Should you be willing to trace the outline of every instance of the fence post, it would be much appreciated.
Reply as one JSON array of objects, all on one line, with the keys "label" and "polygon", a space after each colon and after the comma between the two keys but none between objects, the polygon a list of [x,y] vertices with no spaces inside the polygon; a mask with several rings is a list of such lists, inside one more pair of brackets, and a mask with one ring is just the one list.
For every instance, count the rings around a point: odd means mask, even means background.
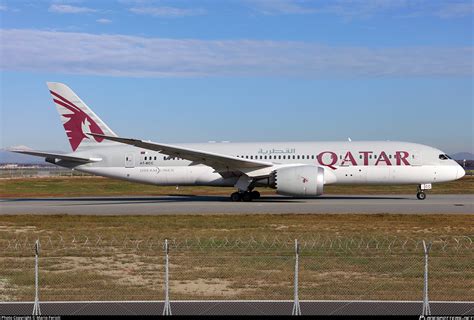
[{"label": "fence post", "polygon": [[165,299],[164,304],[163,315],[172,315],[170,303],[169,298],[169,254],[168,239],[165,239]]},{"label": "fence post", "polygon": [[39,271],[38,269],[40,245],[39,240],[36,240],[34,248],[35,248],[35,298],[32,315],[38,316],[42,314],[41,313],[39,301]]},{"label": "fence post", "polygon": [[424,278],[423,299],[423,308],[422,313],[420,317],[420,319],[424,319],[425,316],[427,316],[431,315],[431,313],[428,296],[428,260],[429,252],[431,248],[432,244],[431,242],[427,245],[425,241],[423,239],[423,246],[425,259],[424,272]]},{"label": "fence post", "polygon": [[299,262],[299,252],[300,248],[297,239],[295,239],[295,261],[294,282],[294,302],[293,306],[292,315],[301,315],[301,311],[299,302],[298,289],[298,282]]}]

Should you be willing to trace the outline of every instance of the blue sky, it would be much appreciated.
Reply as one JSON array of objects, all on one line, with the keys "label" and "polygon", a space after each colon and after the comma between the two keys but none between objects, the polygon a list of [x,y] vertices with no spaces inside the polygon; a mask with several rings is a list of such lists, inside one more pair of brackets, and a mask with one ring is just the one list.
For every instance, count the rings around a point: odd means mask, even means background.
[{"label": "blue sky", "polygon": [[67,83],[119,135],[165,142],[200,142],[212,140],[248,141],[341,140],[402,140],[424,143],[450,152],[473,151],[473,23],[474,5],[471,1],[383,0],[363,1],[351,0],[313,1],[284,0],[200,1],[130,0],[84,1],[78,0],[10,1],[0,0],[1,87],[0,148],[22,145],[37,149],[70,151],[67,139],[45,85],[46,80]]}]

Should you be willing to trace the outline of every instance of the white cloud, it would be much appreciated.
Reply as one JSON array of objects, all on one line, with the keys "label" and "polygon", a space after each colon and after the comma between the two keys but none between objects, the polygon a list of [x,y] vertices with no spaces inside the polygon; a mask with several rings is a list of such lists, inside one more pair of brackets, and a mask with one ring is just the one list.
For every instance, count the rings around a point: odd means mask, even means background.
[{"label": "white cloud", "polygon": [[7,9],[8,9],[6,5],[0,5],[0,11],[7,11]]},{"label": "white cloud", "polygon": [[474,2],[470,2],[468,3],[448,3],[443,5],[439,10],[435,12],[435,15],[440,16],[438,17],[446,19],[451,18],[459,18],[468,16],[473,15],[474,11]]},{"label": "white cloud", "polygon": [[395,17],[411,17],[432,16],[442,18],[458,18],[472,15],[474,12],[474,3],[470,0],[444,1],[406,0],[375,0],[371,1],[363,0],[341,0],[319,1],[291,0],[245,0],[254,10],[263,14],[275,15],[298,14],[325,14],[339,16],[347,19],[362,18],[364,19],[383,14],[394,14]]},{"label": "white cloud", "polygon": [[204,9],[186,9],[174,7],[167,7],[163,6],[161,7],[134,7],[129,9],[129,11],[136,14],[147,15],[158,17],[178,17],[191,16],[202,15],[206,13]]},{"label": "white cloud", "polygon": [[71,14],[88,13],[97,12],[97,10],[92,8],[75,6],[62,4],[52,4],[49,8],[50,13],[51,12],[64,14]]},{"label": "white cloud", "polygon": [[256,10],[264,14],[272,15],[283,14],[308,14],[317,12],[316,9],[305,6],[302,1],[298,0],[247,0]]},{"label": "white cloud", "polygon": [[112,20],[104,18],[99,18],[101,19],[98,19],[95,21],[101,24],[108,24],[112,23]]},{"label": "white cloud", "polygon": [[473,47],[417,47],[379,48],[330,46],[312,43],[279,41],[231,40],[216,41],[187,39],[181,40],[120,35],[100,35],[84,33],[44,31],[21,29],[2,29],[0,33],[2,41],[2,57],[0,67],[5,70],[48,72],[71,74],[105,75],[138,77],[241,76],[273,76],[319,78],[330,77],[371,77],[386,76],[407,77],[430,76],[470,76],[473,72],[472,56],[474,52]]},{"label": "white cloud", "polygon": [[67,4],[80,3],[84,2],[84,0],[50,0],[51,4],[52,3]]}]

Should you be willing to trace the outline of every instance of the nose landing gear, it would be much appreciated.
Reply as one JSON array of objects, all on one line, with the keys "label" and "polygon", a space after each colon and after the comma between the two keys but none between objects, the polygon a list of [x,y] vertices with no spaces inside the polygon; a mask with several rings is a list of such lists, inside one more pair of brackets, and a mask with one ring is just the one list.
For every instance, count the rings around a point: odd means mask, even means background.
[{"label": "nose landing gear", "polygon": [[417,194],[417,198],[420,200],[424,200],[426,197],[426,195],[424,191],[419,191]]},{"label": "nose landing gear", "polygon": [[425,190],[430,190],[432,188],[431,184],[419,184],[417,190],[417,199],[422,200],[426,199],[426,195]]}]

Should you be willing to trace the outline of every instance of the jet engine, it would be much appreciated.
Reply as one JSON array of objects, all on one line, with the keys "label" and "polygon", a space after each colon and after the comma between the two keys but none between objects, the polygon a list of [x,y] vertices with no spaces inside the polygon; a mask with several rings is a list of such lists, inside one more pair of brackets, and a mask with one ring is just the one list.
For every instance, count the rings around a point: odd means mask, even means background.
[{"label": "jet engine", "polygon": [[277,189],[277,193],[283,195],[292,196],[309,197],[322,195],[324,186],[324,169],[318,166],[306,165],[296,166],[280,168],[272,172],[270,176],[270,186]]}]

